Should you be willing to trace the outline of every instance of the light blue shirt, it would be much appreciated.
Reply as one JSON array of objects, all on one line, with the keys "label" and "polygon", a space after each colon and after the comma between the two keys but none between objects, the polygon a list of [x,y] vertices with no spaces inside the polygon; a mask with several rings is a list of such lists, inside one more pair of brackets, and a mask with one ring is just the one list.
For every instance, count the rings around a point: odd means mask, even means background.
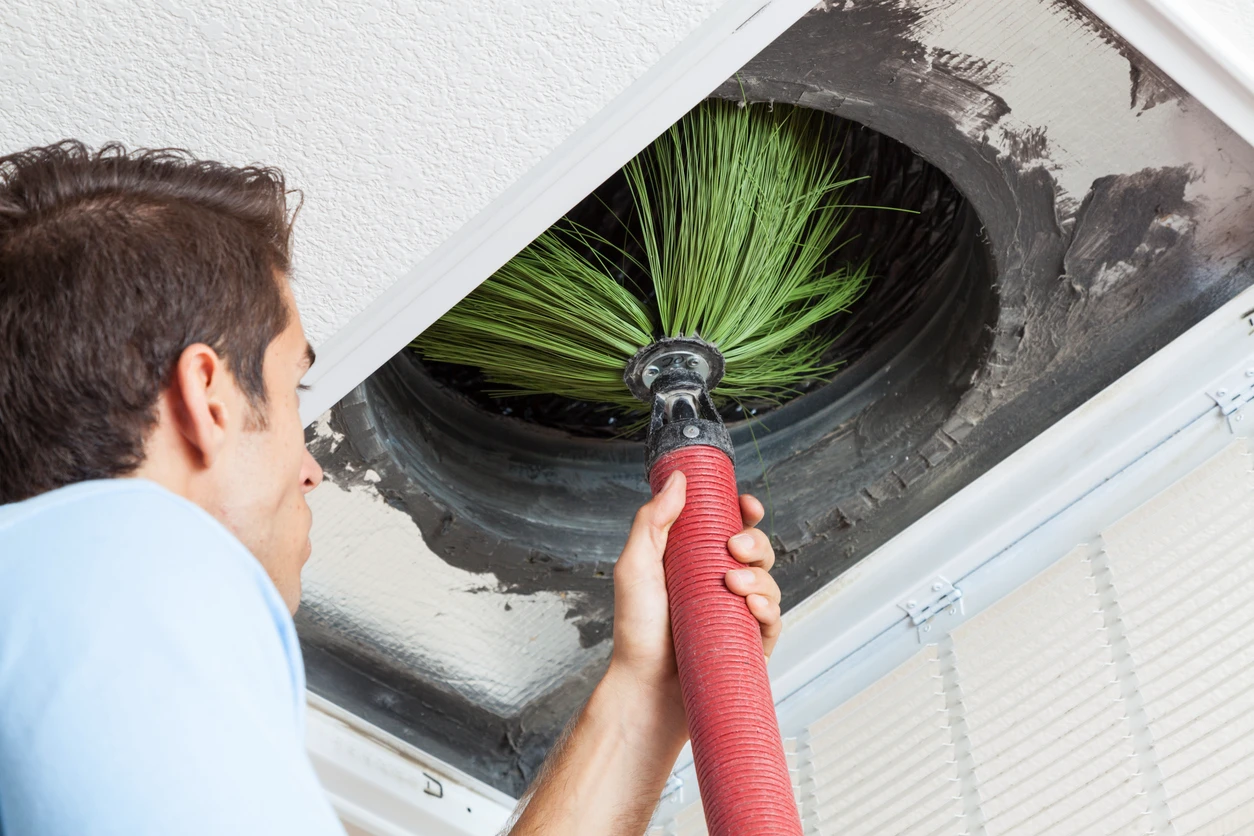
[{"label": "light blue shirt", "polygon": [[304,670],[293,622],[274,585],[253,556],[233,535],[200,508],[146,480],[122,479],[81,483],[0,508],[0,832],[7,836],[198,836],[202,834],[343,834],[304,750]]}]

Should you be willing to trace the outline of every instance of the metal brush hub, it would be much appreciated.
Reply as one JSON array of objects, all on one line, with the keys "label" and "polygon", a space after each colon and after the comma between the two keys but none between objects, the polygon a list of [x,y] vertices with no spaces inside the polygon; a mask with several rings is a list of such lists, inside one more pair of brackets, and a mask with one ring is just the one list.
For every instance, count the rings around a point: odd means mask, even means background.
[{"label": "metal brush hub", "polygon": [[651,387],[658,377],[665,369],[682,368],[693,371],[706,380],[709,375],[709,363],[703,356],[683,351],[679,351],[661,355],[651,360],[641,375],[642,382],[647,386]]},{"label": "metal brush hub", "polygon": [[653,386],[664,373],[674,371],[686,371],[698,376],[708,392],[717,386],[724,373],[725,365],[723,357],[715,346],[697,338],[664,338],[646,346],[636,353],[628,363],[624,372],[624,382],[635,397],[646,403],[651,403],[653,399]]},{"label": "metal brush hub", "polygon": [[646,470],[651,471],[654,464],[663,455],[684,447],[699,445],[711,446],[721,450],[734,462],[734,446],[709,393],[722,378],[725,364],[722,355],[713,345],[694,338],[666,338],[645,347],[631,359],[624,373],[624,380],[631,392],[650,406],[650,420],[646,446]]}]

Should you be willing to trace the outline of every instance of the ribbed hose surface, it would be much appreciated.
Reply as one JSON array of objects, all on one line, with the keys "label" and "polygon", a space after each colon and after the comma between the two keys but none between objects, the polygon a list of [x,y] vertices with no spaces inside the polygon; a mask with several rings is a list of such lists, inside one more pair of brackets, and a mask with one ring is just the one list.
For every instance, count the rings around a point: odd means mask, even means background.
[{"label": "ribbed hose surface", "polygon": [[663,455],[654,465],[649,477],[655,494],[674,470],[683,470],[687,480],[686,506],[670,531],[665,553],[665,570],[676,658],[708,831],[712,836],[747,836],[759,834],[801,836],[802,831],[791,786],[762,651],[760,627],[742,598],[725,587],[726,571],[742,567],[728,552],[727,540],[742,528],[733,464],[723,452],[710,446],[689,446]]}]

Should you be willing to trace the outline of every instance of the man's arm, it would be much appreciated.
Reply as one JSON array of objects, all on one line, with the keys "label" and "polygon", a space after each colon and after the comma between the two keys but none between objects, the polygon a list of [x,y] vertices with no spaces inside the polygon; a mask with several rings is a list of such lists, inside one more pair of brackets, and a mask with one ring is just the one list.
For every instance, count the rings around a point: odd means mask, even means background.
[{"label": "man's arm", "polygon": [[[615,568],[614,650],[608,670],[580,714],[550,754],[541,773],[521,803],[513,836],[580,834],[643,834],[673,765],[688,736],[672,644],[662,559],[667,535],[684,504],[685,479],[677,472],[664,489],[637,513],[627,544]],[[733,555],[748,568],[728,573],[727,584],[733,592],[745,596],[748,607],[762,625],[764,653],[770,656],[781,629],[778,587],[768,573],[775,556],[764,533],[752,528],[763,517],[762,505],[747,495],[740,500],[746,529],[728,544]]]}]

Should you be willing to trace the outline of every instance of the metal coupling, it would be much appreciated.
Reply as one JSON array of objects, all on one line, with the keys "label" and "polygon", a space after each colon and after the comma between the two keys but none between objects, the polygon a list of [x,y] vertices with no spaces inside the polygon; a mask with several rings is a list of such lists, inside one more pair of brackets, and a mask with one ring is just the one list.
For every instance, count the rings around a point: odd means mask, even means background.
[{"label": "metal coupling", "polygon": [[723,357],[713,345],[694,338],[666,338],[645,347],[632,358],[624,372],[624,381],[633,394],[651,406],[646,448],[646,472],[662,456],[679,448],[697,445],[713,446],[721,450],[734,462],[734,449],[728,432],[709,394],[721,379],[725,366]]}]

